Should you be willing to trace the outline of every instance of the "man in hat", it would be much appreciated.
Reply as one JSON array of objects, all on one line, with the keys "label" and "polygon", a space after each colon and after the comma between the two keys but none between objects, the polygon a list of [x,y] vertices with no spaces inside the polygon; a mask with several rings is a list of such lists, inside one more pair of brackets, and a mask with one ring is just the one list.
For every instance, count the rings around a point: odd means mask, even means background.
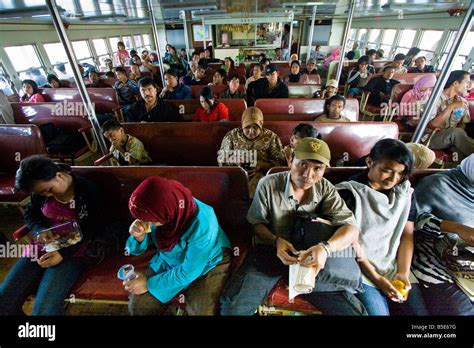
[{"label": "man in hat", "polygon": [[270,64],[265,67],[265,73],[266,79],[259,79],[249,84],[247,92],[249,104],[253,105],[254,101],[260,98],[289,98],[289,91],[287,85],[280,79],[278,70],[274,64]]},{"label": "man in hat", "polygon": [[321,94],[321,99],[328,99],[337,94],[338,90],[338,81],[334,79],[329,79],[326,83],[325,87]]},{"label": "man in hat", "polygon": [[304,74],[310,75],[314,74],[318,74],[316,63],[316,61],[314,58],[310,58],[312,59],[309,59],[306,65],[306,67],[303,71]]},{"label": "man in hat", "polygon": [[[291,156],[291,170],[268,175],[260,180],[252,203],[247,216],[248,221],[253,225],[255,234],[255,246],[246,258],[238,271],[233,274],[221,298],[221,315],[252,315],[265,300],[273,287],[288,271],[288,265],[299,263],[304,266],[316,268],[316,274],[323,268],[330,253],[343,250],[357,240],[359,232],[353,215],[330,182],[323,177],[325,170],[329,165],[331,156],[328,145],[320,139],[308,137],[300,140]],[[319,243],[306,250],[296,250],[291,241],[291,232],[296,217],[301,214],[316,214],[331,221],[332,225],[338,227],[333,236],[326,242]],[[362,304],[354,295],[354,289],[341,287],[340,291],[312,292],[304,297],[327,315],[366,315],[366,311]]]}]

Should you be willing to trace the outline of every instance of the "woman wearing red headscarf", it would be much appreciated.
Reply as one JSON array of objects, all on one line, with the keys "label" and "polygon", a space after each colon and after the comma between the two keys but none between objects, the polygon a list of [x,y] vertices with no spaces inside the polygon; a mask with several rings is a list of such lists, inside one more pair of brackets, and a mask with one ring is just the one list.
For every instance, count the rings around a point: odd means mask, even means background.
[{"label": "woman wearing red headscarf", "polygon": [[189,315],[216,315],[221,290],[227,279],[231,257],[229,240],[219,225],[213,208],[194,198],[191,191],[178,182],[159,177],[150,177],[142,182],[132,194],[129,203],[129,209],[135,220],[130,227],[130,236],[125,247],[133,255],[139,255],[145,252],[150,245],[154,245],[158,250],[152,259],[145,274],[138,273],[135,279],[124,282],[125,289],[131,293],[129,305],[129,310],[132,315],[156,315],[165,313],[168,302],[185,289],[186,309]]}]

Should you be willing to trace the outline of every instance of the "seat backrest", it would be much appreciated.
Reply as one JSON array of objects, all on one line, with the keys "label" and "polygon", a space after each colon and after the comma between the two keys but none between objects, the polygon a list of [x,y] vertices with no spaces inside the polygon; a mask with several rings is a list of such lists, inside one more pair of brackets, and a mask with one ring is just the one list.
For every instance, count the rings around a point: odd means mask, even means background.
[{"label": "seat backrest", "polygon": [[[181,114],[184,120],[190,121],[194,115],[197,108],[200,107],[200,103],[199,99],[181,100],[176,99],[174,100],[166,100],[169,102],[177,106],[180,114]],[[232,121],[240,121],[243,112],[247,106],[245,99],[219,99],[219,103],[220,102],[227,106],[229,112],[229,116]]]},{"label": "seat backrest", "polygon": [[[182,123],[124,123],[125,131],[141,140],[155,163],[170,165],[205,166],[217,165],[217,154],[224,136],[231,130],[240,126],[240,122],[186,122]],[[333,123],[308,121],[304,123],[313,124],[321,134],[323,139],[327,142],[331,150],[333,162],[342,157],[348,161],[355,160],[369,153],[374,144],[379,140],[387,138],[398,139],[398,127],[396,123],[372,122],[340,123]],[[278,135],[284,145],[289,144],[292,130],[301,122],[297,121],[264,121],[264,126]]]},{"label": "seat backrest", "polygon": [[15,122],[18,124],[31,124],[40,125],[52,122],[56,127],[71,133],[75,132],[79,129],[90,125],[87,113],[82,102],[58,102],[56,103],[11,103],[14,114]]},{"label": "seat backrest", "polygon": [[[394,74],[393,78],[392,79],[396,80],[403,84],[415,84],[419,79],[427,74],[431,74],[435,76],[437,75],[434,73],[409,73],[407,74]],[[381,76],[381,74],[373,74],[375,75],[370,75],[367,80],[368,81],[369,81],[373,78],[379,76]]]},{"label": "seat backrest", "polygon": [[405,93],[412,89],[414,85],[412,84],[403,84],[401,83],[394,86],[391,93],[391,99],[392,103],[400,103],[402,98]]},{"label": "seat backrest", "polygon": [[293,85],[288,85],[289,93],[289,97],[292,98],[312,98],[315,92],[321,90],[321,85],[311,84],[291,84]]},{"label": "seat backrest", "polygon": [[246,72],[245,67],[243,68],[237,68],[229,69],[228,73],[227,71],[227,76],[230,76],[234,74],[238,74],[240,76],[244,76],[245,79]]},{"label": "seat backrest", "polygon": [[[82,101],[80,94],[78,89],[74,88],[47,88],[43,89],[40,89],[40,91],[43,95],[47,97],[48,101],[53,102],[61,102],[65,100],[72,101]],[[116,91],[112,88],[86,88],[92,103],[99,102],[109,102],[113,104],[119,106]]]},{"label": "seat backrest", "polygon": [[48,153],[43,138],[39,129],[36,125],[30,124],[18,124],[16,125],[0,125],[0,148],[2,153],[0,157],[0,172],[15,173],[19,166],[20,161],[23,159],[33,155],[47,155]]},{"label": "seat backrest", "polygon": [[218,168],[214,167],[83,167],[74,167],[73,172],[94,181],[104,192],[108,207],[115,218],[120,221],[129,224],[133,219],[128,210],[128,202],[132,192],[143,180],[151,176],[159,176],[178,181],[191,190],[194,197],[213,207],[220,225],[234,245],[250,244],[251,230],[246,218],[249,205],[249,197],[247,175],[241,168],[233,167]]},{"label": "seat backrest", "polygon": [[308,80],[307,84],[316,84],[320,85],[321,83],[321,78],[319,74],[313,74],[309,75],[306,76],[308,76]]},{"label": "seat backrest", "polygon": [[[318,115],[323,113],[325,100],[310,98],[291,98],[285,99],[259,99],[255,102],[255,106],[261,109],[264,115],[264,119],[267,120],[266,116],[267,114],[278,115],[278,114],[292,116],[292,114],[311,114],[313,118]],[[344,111],[344,115],[354,122],[358,121],[359,115],[359,104],[357,99],[351,99],[347,99]],[[289,121],[292,118],[288,118]]]}]

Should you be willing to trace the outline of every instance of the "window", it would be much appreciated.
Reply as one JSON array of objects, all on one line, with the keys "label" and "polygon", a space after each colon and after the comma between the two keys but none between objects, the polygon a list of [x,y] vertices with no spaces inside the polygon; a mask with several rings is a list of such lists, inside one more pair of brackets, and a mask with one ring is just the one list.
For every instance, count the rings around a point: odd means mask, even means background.
[{"label": "window", "polygon": [[384,56],[388,58],[393,45],[396,34],[396,30],[394,29],[385,29],[383,33],[382,43],[380,47],[384,52]]},{"label": "window", "polygon": [[110,38],[109,39],[109,40],[111,47],[114,53],[115,52],[118,50],[117,43],[121,41],[120,37],[112,37]]},{"label": "window", "polygon": [[12,95],[16,93],[16,90],[13,84],[2,63],[0,63],[0,90],[2,90],[5,95],[8,96]]},{"label": "window", "polygon": [[92,41],[96,52],[97,54],[98,61],[99,61],[101,65],[105,65],[104,60],[108,58],[109,58],[108,49],[107,51],[106,41],[103,39],[93,39]]},{"label": "window", "polygon": [[87,41],[74,41],[76,42],[72,42],[72,44],[78,63],[88,63],[92,65],[95,65],[92,54],[89,48],[88,43]]},{"label": "window", "polygon": [[[474,33],[472,30],[464,40],[460,48],[458,56],[455,59],[453,63],[452,70],[462,70],[463,66],[465,63],[470,53],[473,46],[472,43],[474,39]],[[445,48],[445,50],[438,66],[438,70],[442,68],[447,58],[448,53],[451,49],[453,45],[455,37],[457,33],[456,31],[452,31],[449,38],[448,43]]]},{"label": "window", "polygon": [[143,44],[143,40],[141,35],[135,35],[134,37],[135,45],[137,50],[142,48],[144,46]]},{"label": "window", "polygon": [[32,79],[36,81],[39,87],[47,83],[46,79],[46,75],[41,63],[40,59],[33,45],[26,45],[24,46],[19,46],[5,47],[5,50],[9,59],[18,75],[21,80],[28,79]]},{"label": "window", "polygon": [[379,29],[371,29],[369,33],[368,45],[367,45],[369,49],[375,49],[377,48],[377,44],[380,34],[381,30]]},{"label": "window", "polygon": [[406,54],[410,48],[411,48],[415,38],[416,34],[416,30],[402,30],[400,37],[400,39],[399,46],[397,46],[396,53],[402,53]]},{"label": "window", "polygon": [[135,47],[134,46],[133,44],[130,36],[124,36],[123,39],[123,41],[127,50],[129,50]]},{"label": "window", "polygon": [[65,66],[67,75],[72,76],[73,74],[72,70],[70,65],[65,51],[61,43],[52,43],[48,44],[44,44],[44,48],[46,52],[51,63],[54,66],[55,72],[61,80],[64,73],[62,73],[57,69],[57,65],[62,64]]},{"label": "window", "polygon": [[359,45],[359,49],[361,49],[365,47],[367,40],[367,29],[360,29],[358,35],[358,39],[357,41]]},{"label": "window", "polygon": [[350,33],[347,42],[347,49],[350,50],[351,50],[354,42],[356,38],[357,30],[359,30],[354,28],[350,30]]},{"label": "window", "polygon": [[425,30],[422,35],[419,47],[421,50],[420,55],[425,56],[428,62],[432,60],[434,56],[434,52],[435,52],[443,33],[442,31]]},{"label": "window", "polygon": [[144,47],[145,47],[149,50],[151,50],[151,39],[149,34],[143,34],[143,39]]}]

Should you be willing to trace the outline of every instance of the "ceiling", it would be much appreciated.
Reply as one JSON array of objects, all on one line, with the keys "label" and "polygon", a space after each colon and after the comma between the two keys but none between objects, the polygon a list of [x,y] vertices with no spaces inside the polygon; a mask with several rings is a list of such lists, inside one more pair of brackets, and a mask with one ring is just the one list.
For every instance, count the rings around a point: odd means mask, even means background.
[{"label": "ceiling", "polygon": [[[299,0],[152,0],[155,14],[158,20],[163,20],[167,23],[173,23],[180,22],[180,11],[186,11],[188,19],[215,18],[244,17],[259,16],[263,13],[270,15],[281,15],[293,11],[296,18],[311,17],[314,4],[317,4],[317,19],[327,19],[346,16],[349,0],[340,0],[311,2]],[[145,23],[149,21],[147,0],[55,0],[62,9],[63,16],[73,23],[86,23],[90,22],[103,23],[118,22]],[[454,8],[469,6],[470,0],[356,0],[356,16],[380,16],[397,14],[402,8],[405,14],[414,13],[441,12]],[[0,0],[0,19],[16,21],[26,18],[30,20],[50,20],[46,6],[45,0]]]}]

